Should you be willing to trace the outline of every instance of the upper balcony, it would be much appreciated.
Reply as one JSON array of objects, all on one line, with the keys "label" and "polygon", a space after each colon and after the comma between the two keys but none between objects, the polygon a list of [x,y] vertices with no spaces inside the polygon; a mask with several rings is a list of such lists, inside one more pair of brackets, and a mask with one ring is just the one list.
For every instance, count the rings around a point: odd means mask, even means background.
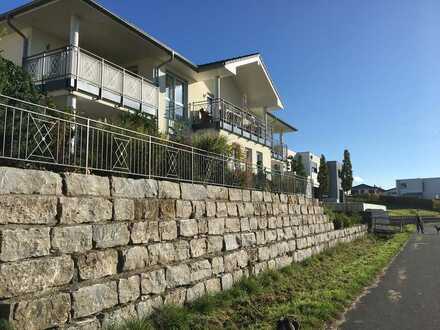
[{"label": "upper balcony", "polygon": [[211,100],[191,103],[189,106],[194,128],[196,129],[211,128],[220,128],[255,142],[271,147],[272,133],[271,128],[263,120],[231,103],[223,99],[213,99]]},{"label": "upper balcony", "polygon": [[95,99],[103,100],[114,104],[118,106],[145,112],[151,115],[157,116],[159,90],[155,84],[147,79],[94,54],[78,47],[67,46],[56,50],[45,52],[25,58],[24,63],[24,68],[30,75],[35,84],[48,91],[64,89],[74,90],[85,93]]}]

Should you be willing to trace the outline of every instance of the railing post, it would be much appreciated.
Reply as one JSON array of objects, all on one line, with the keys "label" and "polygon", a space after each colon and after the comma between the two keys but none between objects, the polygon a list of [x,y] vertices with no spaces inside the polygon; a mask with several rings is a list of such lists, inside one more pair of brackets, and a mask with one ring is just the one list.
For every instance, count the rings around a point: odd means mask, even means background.
[{"label": "railing post", "polygon": [[41,78],[41,82],[44,83],[44,79],[45,67],[46,57],[46,53],[43,53],[42,58],[42,63]]},{"label": "railing post", "polygon": [[140,110],[142,113],[143,105],[143,89],[144,81],[142,77],[140,80],[140,99],[141,103],[140,106]]},{"label": "railing post", "polygon": [[87,122],[86,139],[86,159],[85,170],[86,174],[89,174],[89,165],[88,167],[89,159],[89,145],[90,127],[90,120],[88,117]]},{"label": "railing post", "polygon": [[121,106],[123,106],[124,102],[124,97],[125,81],[125,69],[123,69],[122,72],[122,82],[121,99]]},{"label": "railing post", "polygon": [[[80,75],[80,51],[78,47],[74,47],[73,49],[73,53],[77,52],[76,53],[77,58],[76,73],[76,80],[78,80]],[[77,84],[76,85],[77,87]]]},{"label": "railing post", "polygon": [[100,97],[102,100],[103,94],[102,96],[103,88],[104,80],[104,76],[105,62],[103,58],[101,61],[101,74],[100,79],[101,77],[100,82]]},{"label": "railing post", "polygon": [[226,169],[225,156],[226,155],[222,154],[222,183],[224,187],[225,183],[225,175]]},{"label": "railing post", "polygon": [[194,147],[191,147],[191,182],[194,183]]},{"label": "railing post", "polygon": [[148,176],[151,180],[151,168],[152,152],[152,145],[151,136],[149,136],[149,147],[148,164]]}]

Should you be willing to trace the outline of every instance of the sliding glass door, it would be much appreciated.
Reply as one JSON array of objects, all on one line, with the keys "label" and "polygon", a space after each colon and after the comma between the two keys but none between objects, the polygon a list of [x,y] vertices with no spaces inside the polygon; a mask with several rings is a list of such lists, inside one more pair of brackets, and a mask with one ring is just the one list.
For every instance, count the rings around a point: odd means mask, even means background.
[{"label": "sliding glass door", "polygon": [[167,114],[169,120],[187,120],[187,109],[186,105],[187,93],[187,82],[184,81],[169,73],[167,73],[166,80],[166,90]]}]

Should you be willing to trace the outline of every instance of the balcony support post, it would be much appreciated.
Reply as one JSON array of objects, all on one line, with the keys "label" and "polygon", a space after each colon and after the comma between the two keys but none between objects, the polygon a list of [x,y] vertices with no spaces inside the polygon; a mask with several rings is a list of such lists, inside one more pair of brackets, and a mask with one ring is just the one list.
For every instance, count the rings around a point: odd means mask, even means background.
[{"label": "balcony support post", "polygon": [[[69,44],[70,43],[68,51],[70,60],[70,75],[71,79],[76,72],[75,82],[76,80],[75,86],[77,86],[77,80],[79,76],[80,70],[79,65],[80,67],[79,58],[80,57],[79,50],[79,39],[80,21],[78,16],[72,15],[70,19]],[[75,56],[76,53],[76,58]]]}]

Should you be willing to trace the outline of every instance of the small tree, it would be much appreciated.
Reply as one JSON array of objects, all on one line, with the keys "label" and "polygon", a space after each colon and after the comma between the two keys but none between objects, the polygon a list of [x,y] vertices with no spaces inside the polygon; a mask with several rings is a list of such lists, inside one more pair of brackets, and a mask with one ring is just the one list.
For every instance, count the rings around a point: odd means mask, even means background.
[{"label": "small tree", "polygon": [[324,196],[328,195],[329,189],[329,173],[327,164],[326,159],[324,155],[321,155],[320,161],[320,165],[318,175],[319,188],[318,191],[319,197],[321,200]]},{"label": "small tree", "polygon": [[353,182],[353,176],[351,160],[349,151],[347,149],[345,150],[344,151],[344,157],[341,171],[340,175],[341,181],[341,185],[344,192],[345,193],[346,193],[351,190]]},{"label": "small tree", "polygon": [[302,160],[302,156],[300,155],[299,154],[296,160],[293,156],[289,156],[288,159],[289,160],[291,165],[290,167],[290,171],[293,173],[294,173],[299,176],[306,177],[307,175]]}]

